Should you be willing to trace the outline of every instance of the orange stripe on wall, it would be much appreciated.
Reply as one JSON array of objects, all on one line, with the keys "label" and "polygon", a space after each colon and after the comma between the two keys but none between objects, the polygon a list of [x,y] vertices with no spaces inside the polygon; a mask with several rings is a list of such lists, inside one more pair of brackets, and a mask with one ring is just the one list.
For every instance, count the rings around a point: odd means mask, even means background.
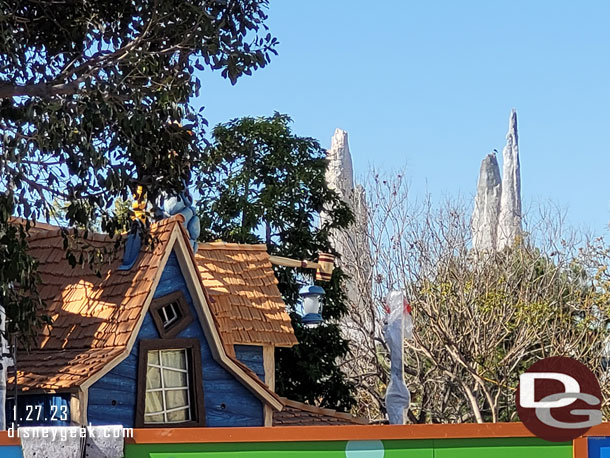
[{"label": "orange stripe on wall", "polygon": [[201,442],[205,443],[232,442],[279,442],[312,441],[363,440],[435,439],[456,438],[480,438],[535,437],[521,423],[514,422],[510,423],[464,424],[383,425],[329,426],[282,427],[200,428],[134,429],[134,439],[128,439],[129,443],[143,444],[158,443],[188,443]]},{"label": "orange stripe on wall", "polygon": [[[134,439],[126,439],[127,443],[145,444],[160,443],[279,442],[307,441],[360,440],[452,439],[467,438],[490,438],[535,437],[519,422],[510,423],[419,425],[310,426],[306,427],[253,427],[231,428],[194,428],[134,429]],[[586,437],[610,437],[610,423],[604,423],[591,428],[583,437],[574,440],[574,458],[587,458],[588,449]],[[16,437],[10,438],[7,431],[0,431],[0,446],[19,446],[21,441]]]},{"label": "orange stripe on wall", "polygon": [[609,437],[610,435],[610,424],[609,422],[605,422],[598,425],[592,427],[582,436],[586,436],[590,437],[592,436],[605,437]]},{"label": "orange stripe on wall", "polygon": [[573,441],[573,458],[588,458],[588,441],[586,437],[579,437]]},{"label": "orange stripe on wall", "polygon": [[[18,438],[17,437],[10,438],[7,431],[0,431],[0,446],[19,446],[20,444],[20,439]],[[16,432],[15,431],[15,436],[16,436]]]}]

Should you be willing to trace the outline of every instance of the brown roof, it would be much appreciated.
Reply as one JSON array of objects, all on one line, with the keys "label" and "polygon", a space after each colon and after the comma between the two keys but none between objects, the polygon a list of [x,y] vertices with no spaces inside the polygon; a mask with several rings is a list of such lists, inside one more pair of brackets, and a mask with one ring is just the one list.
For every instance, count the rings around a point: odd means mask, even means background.
[{"label": "brown roof", "polygon": [[[145,249],[133,267],[127,271],[117,270],[122,261],[122,256],[118,256],[111,264],[100,265],[100,278],[88,267],[71,267],[66,260],[61,233],[59,229],[37,232],[29,238],[30,251],[39,261],[38,271],[41,278],[39,293],[46,306],[44,313],[53,320],[52,325],[45,326],[30,353],[20,352],[17,364],[19,385],[24,389],[65,389],[77,386],[97,372],[125,350],[142,313],[143,306],[150,292],[172,231],[178,219],[172,218],[157,223],[150,232],[159,240],[153,249]],[[89,244],[99,247],[115,243],[107,237],[96,234],[90,237]]]},{"label": "brown roof", "polygon": [[284,398],[281,399],[284,405],[283,411],[273,412],[273,426],[310,426],[368,424],[367,420],[363,418],[354,416],[348,413],[344,413],[329,409],[317,407]]},{"label": "brown roof", "polygon": [[[30,221],[30,225],[29,234],[30,236],[36,234],[43,232],[57,230],[59,229],[59,227],[39,221],[34,222]],[[10,217],[9,221],[14,224],[20,224],[25,226],[27,224],[27,220],[19,217]]]},{"label": "brown roof", "polygon": [[298,343],[296,339],[286,307],[277,286],[277,281],[265,245],[249,245],[218,242],[200,244],[195,257],[205,288],[211,300],[210,305],[218,323],[221,334],[226,345],[241,344],[270,344],[282,347],[289,347]]},{"label": "brown roof", "polygon": [[[19,353],[18,358],[18,383],[21,391],[36,390],[55,391],[69,389],[82,384],[83,380],[99,371],[123,352],[123,348],[98,348],[85,350],[33,351],[29,353]],[[9,379],[9,384],[15,383],[12,375]]]}]

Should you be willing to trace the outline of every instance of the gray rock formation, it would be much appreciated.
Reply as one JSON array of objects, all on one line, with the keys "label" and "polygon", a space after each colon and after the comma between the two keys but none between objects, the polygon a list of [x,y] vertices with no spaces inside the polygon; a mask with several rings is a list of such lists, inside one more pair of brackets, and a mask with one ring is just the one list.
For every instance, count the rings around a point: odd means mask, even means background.
[{"label": "gray rock formation", "polygon": [[[371,258],[367,235],[368,215],[365,192],[362,186],[354,186],[353,167],[349,148],[347,132],[337,128],[331,140],[331,146],[327,153],[329,163],[326,175],[327,184],[338,193],[342,200],[348,204],[354,215],[354,222],[351,228],[346,231],[332,231],[331,236],[331,243],[340,256],[336,263],[351,277],[346,283],[346,292],[351,308],[362,309],[371,299],[371,285],[372,275]],[[325,216],[323,213],[320,219],[325,220]]]},{"label": "gray rock formation", "polygon": [[497,250],[501,250],[506,246],[512,245],[517,237],[522,234],[522,225],[521,188],[519,154],[517,126],[517,114],[514,108],[510,114],[509,129],[506,137],[507,141],[506,145],[503,151],[503,166],[502,189],[496,246]]},{"label": "gray rock formation", "polygon": [[329,164],[326,175],[327,182],[331,188],[336,190],[341,197],[347,202],[351,197],[354,186],[352,161],[348,141],[348,135],[346,131],[337,128],[331,140],[331,146],[327,153],[327,157]]},{"label": "gray rock formation", "polygon": [[481,165],[475,201],[475,206],[472,219],[472,240],[473,248],[477,251],[495,251],[496,245],[502,187],[499,167],[495,153],[491,153],[484,158]]},{"label": "gray rock formation", "polygon": [[474,251],[497,251],[514,244],[517,237],[522,234],[521,185],[516,110],[512,109],[509,121],[509,129],[506,136],[507,142],[503,150],[503,173],[501,179],[495,152],[489,155],[482,161],[478,183],[472,220],[472,243]]}]

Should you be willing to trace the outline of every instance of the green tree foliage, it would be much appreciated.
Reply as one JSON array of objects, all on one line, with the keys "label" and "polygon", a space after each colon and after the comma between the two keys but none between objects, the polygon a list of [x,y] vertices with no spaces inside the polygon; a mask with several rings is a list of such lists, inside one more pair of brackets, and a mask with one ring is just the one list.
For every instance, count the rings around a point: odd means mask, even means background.
[{"label": "green tree foliage", "polygon": [[[567,264],[557,262],[540,249],[519,243],[493,255],[482,255],[476,260],[460,255],[443,257],[436,272],[410,285],[414,306],[417,310],[419,336],[407,358],[407,364],[418,371],[416,375],[425,388],[417,390],[418,398],[424,401],[419,406],[418,418],[434,421],[467,421],[490,422],[518,420],[514,398],[520,375],[535,362],[545,357],[561,355],[578,359],[592,369],[602,380],[604,376],[601,360],[608,335],[608,300],[604,295],[607,285],[595,279],[594,271],[588,270],[585,257],[574,258]],[[454,400],[443,405],[442,398]],[[437,382],[446,379],[445,388]]]},{"label": "green tree foliage", "polygon": [[[24,225],[12,225],[4,224],[0,225],[0,292],[4,306],[5,312],[12,319],[10,331],[17,333],[25,342],[29,342],[34,337],[37,328],[48,321],[47,317],[40,316],[37,312],[41,305],[40,299],[34,294],[24,294],[24,291],[35,291],[38,282],[37,269],[37,262],[27,254],[26,232],[29,228],[29,221]],[[14,201],[5,195],[0,194],[0,220],[7,221],[11,216],[14,209]]]},{"label": "green tree foliage", "polygon": [[[35,281],[23,281],[25,275],[34,271],[33,262],[24,251],[23,233],[10,228],[9,217],[16,214],[30,221],[50,218],[54,202],[65,203],[65,219],[68,226],[84,228],[92,221],[99,221],[103,231],[113,234],[123,224],[112,212],[114,199],[128,200],[140,185],[145,186],[150,201],[154,202],[159,193],[180,191],[188,178],[190,165],[197,161],[201,151],[205,120],[188,102],[199,93],[200,83],[195,70],[217,70],[234,83],[240,76],[267,65],[277,42],[265,29],[267,0],[210,1],[206,0],[100,0],[85,2],[42,0],[7,0],[0,5],[0,125],[3,134],[0,157],[0,237],[4,237],[0,252],[2,302],[9,307],[10,331],[23,331],[33,324],[31,311],[15,313],[14,305],[35,292]],[[81,260],[68,253],[67,257],[73,265]],[[14,287],[18,287],[15,293],[6,293]],[[21,247],[18,255],[11,250]]]},{"label": "green tree foliage", "polygon": [[[290,130],[290,117],[276,113],[270,117],[236,119],[214,128],[212,142],[198,176],[198,188],[202,194],[200,204],[204,240],[220,239],[233,242],[266,243],[271,254],[298,259],[316,259],[318,252],[331,250],[329,243],[329,230],[348,227],[352,219],[351,213],[335,192],[329,189],[325,180],[326,167],[325,152],[315,139],[295,136]],[[297,400],[342,409],[348,409],[353,402],[351,385],[336,363],[347,354],[347,343],[341,336],[336,321],[346,313],[346,299],[342,291],[343,273],[337,268],[330,282],[321,284],[327,292],[323,311],[324,323],[315,329],[305,329],[297,313],[299,284],[313,282],[311,270],[277,267],[276,272],[283,297],[292,310],[291,317],[299,343],[295,348],[277,350],[277,390],[281,394]],[[327,213],[322,226],[318,227],[319,216],[323,209]]]}]

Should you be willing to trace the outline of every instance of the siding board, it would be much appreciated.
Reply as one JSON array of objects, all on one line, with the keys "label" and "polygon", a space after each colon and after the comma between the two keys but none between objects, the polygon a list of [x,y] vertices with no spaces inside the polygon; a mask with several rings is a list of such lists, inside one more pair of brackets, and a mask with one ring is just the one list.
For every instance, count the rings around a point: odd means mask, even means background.
[{"label": "siding board", "polygon": [[245,345],[235,345],[234,347],[237,358],[243,363],[256,373],[256,374],[261,381],[265,382],[265,376],[263,352],[263,346]]}]

